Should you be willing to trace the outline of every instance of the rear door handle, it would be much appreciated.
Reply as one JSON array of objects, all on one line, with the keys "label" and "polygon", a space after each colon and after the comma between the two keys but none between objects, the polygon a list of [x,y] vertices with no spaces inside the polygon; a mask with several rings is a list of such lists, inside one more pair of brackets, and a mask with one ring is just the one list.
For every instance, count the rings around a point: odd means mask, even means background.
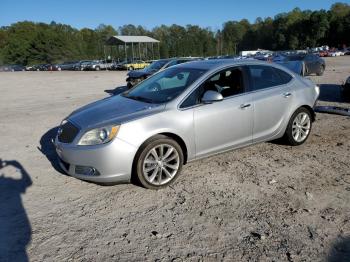
[{"label": "rear door handle", "polygon": [[290,97],[292,94],[289,92],[285,92],[287,93],[283,93],[283,96],[286,98]]},{"label": "rear door handle", "polygon": [[247,104],[249,103],[245,104],[241,104],[240,107],[242,109],[244,109],[251,106],[251,104]]}]

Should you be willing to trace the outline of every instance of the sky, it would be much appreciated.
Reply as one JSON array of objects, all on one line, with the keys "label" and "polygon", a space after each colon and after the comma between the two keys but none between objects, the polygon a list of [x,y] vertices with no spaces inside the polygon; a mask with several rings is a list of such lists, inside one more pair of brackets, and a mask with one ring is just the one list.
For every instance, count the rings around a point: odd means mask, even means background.
[{"label": "sky", "polygon": [[209,27],[214,30],[220,29],[223,23],[230,20],[240,20],[245,18],[252,22],[258,17],[272,17],[281,12],[287,12],[298,6],[301,10],[309,9],[312,10],[329,9],[332,4],[336,2],[342,2],[350,4],[349,0],[332,1],[328,0],[241,0],[165,0],[102,0],[97,1],[87,0],[0,0],[0,26],[6,26],[16,22],[26,20],[30,21],[50,23],[51,21],[67,24],[79,29],[86,27],[92,29],[96,28],[99,24],[104,24],[111,25],[117,29],[120,26],[127,24],[141,25],[149,29],[162,24],[169,25],[173,24],[184,25],[191,24],[203,27]]}]

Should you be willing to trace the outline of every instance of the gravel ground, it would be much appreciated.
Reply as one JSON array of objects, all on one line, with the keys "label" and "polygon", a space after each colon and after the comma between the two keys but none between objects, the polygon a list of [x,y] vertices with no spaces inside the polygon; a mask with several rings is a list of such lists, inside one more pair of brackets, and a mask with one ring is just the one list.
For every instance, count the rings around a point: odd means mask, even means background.
[{"label": "gravel ground", "polygon": [[[130,184],[103,186],[81,181],[57,172],[55,163],[50,164],[55,154],[48,140],[62,119],[75,109],[89,102],[108,96],[107,91],[125,83],[125,72],[18,72],[14,73],[0,73],[0,158],[8,163],[0,170],[0,261],[66,261],[243,261],[350,261],[350,118],[336,115],[318,114],[309,140],[302,146],[292,147],[275,143],[266,143],[222,154],[185,165],[181,176],[171,187],[158,191],[152,191]],[[311,77],[317,84],[322,84],[320,105],[333,104],[350,107],[339,94],[339,86],[350,74],[350,56],[326,59],[327,69],[323,77]]]}]

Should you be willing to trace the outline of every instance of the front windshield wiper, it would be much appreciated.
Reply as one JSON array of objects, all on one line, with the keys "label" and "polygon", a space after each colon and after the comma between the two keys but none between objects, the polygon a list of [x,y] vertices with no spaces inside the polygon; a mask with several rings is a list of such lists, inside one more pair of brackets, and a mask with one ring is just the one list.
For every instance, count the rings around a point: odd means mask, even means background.
[{"label": "front windshield wiper", "polygon": [[136,96],[125,94],[123,94],[124,97],[135,100],[144,102],[149,103],[155,103],[155,101],[151,99],[140,96]]}]

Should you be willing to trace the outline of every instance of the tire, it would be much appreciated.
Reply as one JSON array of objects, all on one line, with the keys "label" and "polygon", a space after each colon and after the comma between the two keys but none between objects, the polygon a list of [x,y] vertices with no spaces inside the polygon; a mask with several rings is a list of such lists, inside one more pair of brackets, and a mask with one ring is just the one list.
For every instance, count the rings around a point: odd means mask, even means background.
[{"label": "tire", "polygon": [[150,139],[143,144],[136,155],[133,168],[134,172],[133,176],[144,188],[156,190],[163,188],[173,183],[181,172],[184,160],[182,149],[176,141],[164,135],[157,135]]},{"label": "tire", "polygon": [[304,63],[302,64],[301,75],[302,77],[306,76],[306,67]]},{"label": "tire", "polygon": [[131,71],[135,69],[131,66],[127,69],[130,71]]},{"label": "tire", "polygon": [[100,67],[98,66],[96,66],[95,69],[96,71],[100,71]]},{"label": "tire", "polygon": [[322,76],[325,70],[325,66],[323,65],[321,65],[318,72],[315,74],[318,76]]},{"label": "tire", "polygon": [[[312,117],[310,111],[304,107],[301,107],[295,111],[290,119],[286,130],[284,136],[285,141],[289,144],[293,146],[301,145],[302,144],[306,141],[310,134],[312,126]],[[305,119],[303,118],[306,117]]]}]

